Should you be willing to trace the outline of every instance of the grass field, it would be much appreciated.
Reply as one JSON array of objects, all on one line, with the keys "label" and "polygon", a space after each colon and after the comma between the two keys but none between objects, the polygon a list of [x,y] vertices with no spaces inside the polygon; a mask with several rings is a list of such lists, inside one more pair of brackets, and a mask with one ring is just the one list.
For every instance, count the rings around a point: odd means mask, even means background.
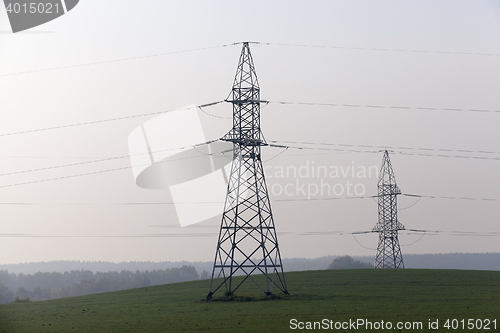
[{"label": "grass field", "polygon": [[[189,332],[193,331],[234,332],[280,332],[293,331],[290,327],[290,320],[295,319],[303,323],[327,320],[333,331],[354,332],[359,331],[398,332],[397,322],[422,322],[422,329],[408,329],[402,328],[401,332],[428,332],[429,321],[439,320],[439,332],[469,332],[500,331],[500,272],[483,271],[429,270],[407,270],[329,270],[286,273],[286,278],[290,295],[268,301],[249,284],[237,295],[253,297],[253,301],[201,301],[208,293],[209,281],[205,280],[136,289],[118,292],[39,302],[0,305],[0,332]],[[362,327],[336,330],[334,325],[359,319],[371,321],[373,329]],[[474,325],[487,322],[476,322],[476,319],[490,319],[489,330],[477,329],[467,330],[468,319],[474,319]],[[394,324],[393,330],[374,329],[382,321]],[[443,327],[447,319],[455,319],[456,329],[447,329]],[[218,292],[214,296],[223,296],[224,292]],[[496,320],[496,329],[492,320]]]}]

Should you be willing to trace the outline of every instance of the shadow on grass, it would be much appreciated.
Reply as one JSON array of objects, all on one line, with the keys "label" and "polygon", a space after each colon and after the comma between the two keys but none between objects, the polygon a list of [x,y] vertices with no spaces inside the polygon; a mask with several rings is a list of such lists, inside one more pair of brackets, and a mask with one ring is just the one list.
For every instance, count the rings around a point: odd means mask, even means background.
[{"label": "shadow on grass", "polygon": [[285,300],[292,297],[292,296],[284,294],[282,295],[271,294],[269,295],[264,294],[262,295],[251,295],[253,296],[245,295],[236,295],[230,292],[225,292],[223,296],[214,297],[209,300],[203,299],[196,302],[249,302],[262,301],[281,300]]}]

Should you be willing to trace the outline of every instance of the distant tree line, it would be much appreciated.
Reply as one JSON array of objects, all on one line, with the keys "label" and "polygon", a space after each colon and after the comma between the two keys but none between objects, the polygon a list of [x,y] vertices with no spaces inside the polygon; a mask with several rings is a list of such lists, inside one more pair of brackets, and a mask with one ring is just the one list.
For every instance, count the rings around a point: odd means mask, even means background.
[{"label": "distant tree line", "polygon": [[195,280],[199,278],[197,271],[193,266],[183,266],[179,268],[172,268],[161,270],[143,271],[145,272],[124,270],[120,272],[98,272],[94,273],[87,270],[73,271],[62,273],[53,272],[49,273],[43,273],[41,272],[31,275],[9,273],[5,270],[0,270],[0,304],[10,303],[16,299],[26,300],[28,298],[33,301],[46,300],[115,291],[185,281]]},{"label": "distant tree line", "polygon": [[332,263],[329,265],[328,269],[368,269],[373,268],[373,265],[368,263],[355,260],[351,257],[347,255],[343,256],[341,256],[334,259]]}]

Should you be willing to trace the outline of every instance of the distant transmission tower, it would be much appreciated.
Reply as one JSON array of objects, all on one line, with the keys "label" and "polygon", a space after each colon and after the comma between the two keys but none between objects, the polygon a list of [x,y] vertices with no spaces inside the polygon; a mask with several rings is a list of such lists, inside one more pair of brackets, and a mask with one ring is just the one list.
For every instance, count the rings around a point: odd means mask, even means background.
[{"label": "distant transmission tower", "polygon": [[[260,90],[248,42],[244,42],[232,90],[232,100],[227,100],[233,104],[233,129],[220,140],[233,142],[233,159],[214,263],[211,284],[207,299],[211,299],[213,294],[223,286],[226,292],[233,293],[248,279],[252,280],[266,295],[272,294],[273,286],[287,294],[287,290],[273,217],[261,159],[261,146],[267,145],[260,130]],[[235,284],[234,275],[242,275],[242,280]]]},{"label": "distant transmission tower", "polygon": [[402,194],[397,186],[391,163],[389,157],[388,151],[385,150],[378,183],[378,222],[372,230],[379,233],[379,241],[377,249],[377,253],[375,259],[375,268],[404,268],[404,265],[398,237],[398,230],[404,230],[404,226],[398,221],[397,214],[397,195]]}]

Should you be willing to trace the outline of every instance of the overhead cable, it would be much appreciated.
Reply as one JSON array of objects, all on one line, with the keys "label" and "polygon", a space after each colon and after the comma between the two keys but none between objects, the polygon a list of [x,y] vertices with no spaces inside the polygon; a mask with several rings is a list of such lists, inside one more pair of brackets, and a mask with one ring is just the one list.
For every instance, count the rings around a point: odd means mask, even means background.
[{"label": "overhead cable", "polygon": [[223,44],[221,45],[213,46],[197,48],[177,51],[164,52],[160,53],[138,56],[116,59],[92,62],[79,64],[62,66],[31,70],[23,71],[19,72],[9,73],[0,74],[0,77],[12,76],[50,71],[82,67],[120,62],[144,59],[164,56],[169,55],[186,53],[205,50],[220,48],[225,47],[232,44]]},{"label": "overhead cable", "polygon": [[305,48],[328,49],[348,50],[359,51],[375,51],[405,53],[436,54],[447,55],[445,54],[460,55],[465,55],[484,56],[495,57],[500,56],[500,53],[484,52],[470,52],[454,51],[432,50],[410,49],[390,48],[368,47],[341,46],[318,45],[308,44],[277,43],[267,42],[256,42],[259,44],[264,45],[275,46],[298,47]]},{"label": "overhead cable", "polygon": [[500,110],[484,109],[478,109],[456,108],[445,108],[427,107],[405,106],[398,106],[376,105],[349,104],[331,103],[304,102],[278,101],[261,101],[264,102],[273,104],[294,105],[321,106],[336,107],[362,108],[383,109],[406,110],[437,111],[464,112],[492,113],[500,113]]},{"label": "overhead cable", "polygon": [[[80,126],[96,124],[129,119],[162,114],[170,112],[179,111],[185,110],[181,107],[180,109],[176,109],[139,114],[119,117],[97,120],[70,124],[57,126],[48,127],[22,131],[6,133],[0,133],[0,137],[31,133],[40,132],[59,129],[76,127]],[[224,101],[217,101],[209,104],[201,105],[201,107],[205,107],[218,104]]]}]

